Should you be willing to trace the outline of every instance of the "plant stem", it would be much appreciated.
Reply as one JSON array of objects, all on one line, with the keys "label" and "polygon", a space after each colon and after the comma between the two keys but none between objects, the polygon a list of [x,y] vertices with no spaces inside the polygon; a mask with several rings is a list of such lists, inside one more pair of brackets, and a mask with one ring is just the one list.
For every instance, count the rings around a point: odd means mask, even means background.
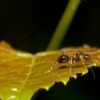
[{"label": "plant stem", "polygon": [[81,1],[82,0],[69,0],[69,2],[65,9],[65,10],[56,28],[53,35],[51,40],[47,48],[47,50],[53,50],[59,48],[59,46],[60,46],[62,41],[66,34],[66,32],[67,32],[70,25],[75,14],[75,12],[76,12]]}]

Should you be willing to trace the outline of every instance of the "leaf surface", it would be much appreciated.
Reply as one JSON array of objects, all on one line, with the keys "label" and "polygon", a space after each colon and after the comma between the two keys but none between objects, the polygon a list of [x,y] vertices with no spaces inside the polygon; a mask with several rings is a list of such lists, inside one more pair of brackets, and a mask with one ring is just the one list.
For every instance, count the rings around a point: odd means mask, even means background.
[{"label": "leaf surface", "polygon": [[[99,66],[100,64],[100,49],[98,48],[94,48],[84,45],[86,46],[78,47],[73,47],[65,48],[60,50],[48,52],[40,52],[34,55],[26,52],[19,51],[14,49],[8,44],[4,42],[1,42],[0,45],[0,98],[3,100],[30,100],[33,94],[38,90],[42,88],[44,88],[48,90],[55,82],[62,82],[65,84],[67,83],[71,76],[72,77],[76,78],[78,76],[75,74],[80,73],[85,74],[88,72],[88,68],[92,67],[93,66]],[[91,57],[92,63],[83,59],[82,59],[78,62],[73,63],[69,62],[63,63],[58,63],[57,60],[63,52],[67,52],[68,56],[73,57],[74,57],[77,51],[81,51],[87,54]]]}]

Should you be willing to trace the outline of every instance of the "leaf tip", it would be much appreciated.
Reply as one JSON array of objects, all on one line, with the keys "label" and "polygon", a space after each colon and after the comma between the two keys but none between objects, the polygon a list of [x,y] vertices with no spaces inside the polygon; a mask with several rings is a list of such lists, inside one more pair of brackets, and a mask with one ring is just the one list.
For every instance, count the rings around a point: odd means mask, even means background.
[{"label": "leaf tip", "polygon": [[65,79],[62,79],[61,81],[65,86],[69,80],[69,78]]},{"label": "leaf tip", "polygon": [[45,85],[43,88],[48,91],[52,85],[53,84],[48,84],[50,85]]}]

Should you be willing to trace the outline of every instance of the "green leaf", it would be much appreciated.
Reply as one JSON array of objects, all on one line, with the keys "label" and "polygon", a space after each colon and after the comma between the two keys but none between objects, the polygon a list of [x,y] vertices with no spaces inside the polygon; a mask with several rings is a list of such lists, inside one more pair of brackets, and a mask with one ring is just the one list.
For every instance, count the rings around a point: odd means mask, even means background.
[{"label": "green leaf", "polygon": [[[55,82],[62,82],[66,85],[70,78],[71,77],[77,78],[77,73],[82,73],[82,75],[87,73],[89,68],[92,66],[99,66],[100,64],[100,49],[96,48],[92,48],[88,46],[78,47],[71,47],[60,50],[48,52],[41,52],[34,55],[26,52],[22,52],[14,49],[8,44],[4,42],[1,42],[0,45],[0,98],[3,100],[30,100],[33,94],[40,89],[44,88],[44,89],[48,90]],[[75,56],[77,51],[81,51],[85,54],[87,54],[91,57],[92,63],[89,61],[82,58],[81,59],[79,62],[71,63],[71,60],[69,63],[69,61],[65,63],[58,63],[57,61],[63,52],[67,52],[68,56],[71,57]]]}]

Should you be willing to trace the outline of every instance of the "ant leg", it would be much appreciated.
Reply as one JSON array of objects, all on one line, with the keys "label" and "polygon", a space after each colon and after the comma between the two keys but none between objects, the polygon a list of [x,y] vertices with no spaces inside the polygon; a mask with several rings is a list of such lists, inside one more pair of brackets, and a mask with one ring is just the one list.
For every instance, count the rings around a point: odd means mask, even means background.
[{"label": "ant leg", "polygon": [[93,75],[95,81],[95,74],[92,68],[90,68],[91,71]]},{"label": "ant leg", "polygon": [[58,63],[57,59],[54,63],[54,65],[53,63],[51,67],[50,68],[51,71],[53,69],[51,68]]},{"label": "ant leg", "polygon": [[[90,56],[88,54],[84,54],[83,57],[86,61],[90,62],[91,65],[93,61],[92,61]],[[91,71],[93,75],[95,81],[95,74],[92,68],[90,68]],[[88,70],[88,67],[87,68]]]},{"label": "ant leg", "polygon": [[56,66],[57,61],[55,61],[51,66],[49,70],[47,70],[44,74],[50,73],[51,72],[53,68],[52,68],[55,64]]},{"label": "ant leg", "polygon": [[50,69],[45,72],[44,74],[50,73],[52,69],[52,68],[56,63],[56,62],[52,65],[51,65]]},{"label": "ant leg", "polygon": [[76,62],[76,58],[74,57],[70,57],[69,59],[69,63],[72,64]]},{"label": "ant leg", "polygon": [[80,59],[82,60],[82,64],[85,65],[85,64],[83,60],[84,59]]},{"label": "ant leg", "polygon": [[72,67],[69,68],[70,73],[70,77],[72,74]]},{"label": "ant leg", "polygon": [[[74,62],[74,57],[70,57],[69,60],[70,65],[72,65]],[[72,74],[72,67],[71,66],[69,67],[70,77]]]}]

